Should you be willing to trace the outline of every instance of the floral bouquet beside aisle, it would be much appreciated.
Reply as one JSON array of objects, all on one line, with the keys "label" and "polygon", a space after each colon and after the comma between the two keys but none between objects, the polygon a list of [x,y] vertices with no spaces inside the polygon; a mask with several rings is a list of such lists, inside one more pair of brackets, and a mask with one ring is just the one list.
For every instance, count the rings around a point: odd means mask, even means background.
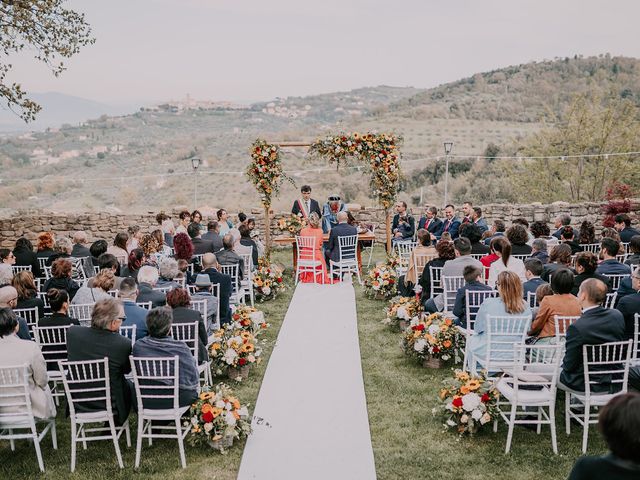
[{"label": "floral bouquet beside aisle", "polygon": [[230,447],[234,439],[239,439],[247,436],[251,431],[248,406],[242,406],[238,398],[234,396],[231,388],[223,384],[219,384],[215,389],[205,386],[195,403],[191,405],[189,413],[190,419],[183,425],[191,431],[188,440],[192,445],[207,444],[225,454],[225,448]]},{"label": "floral bouquet beside aisle", "polygon": [[278,229],[283,232],[290,234],[294,236],[298,235],[301,230],[307,225],[307,223],[304,217],[297,215],[293,214],[289,217],[281,218],[278,222]]},{"label": "floral bouquet beside aisle", "polygon": [[440,313],[434,313],[416,321],[412,321],[409,327],[404,334],[402,344],[404,350],[408,355],[413,356],[423,361],[429,358],[442,359],[444,362],[454,358],[457,363],[461,361],[461,354],[464,350],[465,340],[462,334],[450,318],[446,318]]},{"label": "floral bouquet beside aisle", "polygon": [[226,373],[233,379],[244,378],[248,375],[248,370],[252,365],[260,363],[261,350],[257,345],[256,337],[251,332],[241,329],[220,329],[214,333],[214,337],[210,347],[210,358],[212,361],[215,375],[219,376]]},{"label": "floral bouquet beside aisle", "polygon": [[269,327],[269,324],[265,322],[264,313],[249,305],[239,304],[232,313],[232,323],[225,325],[225,330],[245,330],[257,337],[261,332]]},{"label": "floral bouquet beside aisle", "polygon": [[265,301],[275,299],[279,293],[285,290],[285,286],[283,282],[282,269],[272,264],[266,258],[262,257],[258,259],[258,264],[254,273],[253,274],[253,286],[256,296],[259,301]]},{"label": "floral bouquet beside aisle", "polygon": [[370,297],[378,299],[388,299],[394,296],[397,290],[397,281],[396,264],[394,259],[390,258],[386,263],[377,265],[372,269],[369,272],[364,281],[365,285],[365,294]]},{"label": "floral bouquet beside aisle", "polygon": [[478,376],[472,376],[463,370],[455,370],[453,378],[443,380],[443,388],[439,391],[440,406],[431,410],[435,414],[439,413],[444,417],[446,429],[455,428],[460,436],[467,434],[472,435],[497,418],[499,414],[497,403],[499,393],[492,382],[487,379],[485,371]]},{"label": "floral bouquet beside aisle", "polygon": [[404,331],[403,324],[405,327],[413,320],[418,321],[423,308],[421,302],[414,297],[402,297],[399,296],[392,298],[386,312],[386,318],[381,322],[384,324],[399,328]]}]

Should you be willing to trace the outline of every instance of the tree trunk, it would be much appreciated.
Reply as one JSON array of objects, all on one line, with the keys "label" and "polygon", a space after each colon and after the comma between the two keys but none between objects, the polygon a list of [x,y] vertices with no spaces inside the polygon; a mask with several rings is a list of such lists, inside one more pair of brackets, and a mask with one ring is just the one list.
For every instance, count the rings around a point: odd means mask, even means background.
[{"label": "tree trunk", "polygon": [[271,246],[271,234],[270,230],[271,226],[270,217],[270,206],[265,206],[265,255],[268,260],[270,258]]}]

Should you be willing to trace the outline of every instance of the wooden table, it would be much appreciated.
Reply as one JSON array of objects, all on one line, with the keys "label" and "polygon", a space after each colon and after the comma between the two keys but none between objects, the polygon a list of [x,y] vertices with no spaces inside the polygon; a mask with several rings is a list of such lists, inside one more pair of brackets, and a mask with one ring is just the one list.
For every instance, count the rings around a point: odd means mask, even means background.
[{"label": "wooden table", "polygon": [[[273,239],[274,243],[284,246],[288,245],[292,245],[293,265],[294,276],[297,264],[297,247],[295,237],[280,236]],[[362,257],[361,255],[363,242],[371,242],[375,241],[375,236],[369,231],[362,233],[358,233],[357,255],[358,267],[362,273]],[[329,233],[323,235],[323,241],[327,242],[329,238]]]}]

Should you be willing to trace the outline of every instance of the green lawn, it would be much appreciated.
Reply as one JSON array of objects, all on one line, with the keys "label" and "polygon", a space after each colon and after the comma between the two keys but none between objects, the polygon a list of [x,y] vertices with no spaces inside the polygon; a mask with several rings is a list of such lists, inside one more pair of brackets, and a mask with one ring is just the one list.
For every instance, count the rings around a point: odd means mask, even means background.
[{"label": "green lawn", "polygon": [[[431,415],[441,380],[448,374],[447,370],[435,371],[424,369],[404,356],[399,346],[400,334],[382,325],[385,303],[365,298],[360,287],[356,287],[361,352],[371,431],[378,478],[383,480],[398,479],[478,479],[493,476],[510,479],[565,479],[573,463],[580,453],[581,430],[575,428],[569,438],[565,437],[563,413],[558,409],[558,439],[560,455],[554,456],[551,450],[549,430],[544,427],[540,436],[521,427],[516,427],[511,454],[503,455],[507,428],[502,424],[497,434],[487,433],[471,439],[460,439],[452,432],[444,432],[440,420]],[[123,471],[117,468],[112,445],[106,442],[90,443],[86,452],[79,448],[76,474],[70,475],[70,443],[69,423],[61,407],[57,416],[59,450],[53,451],[48,436],[42,445],[46,471],[42,478],[64,478],[91,479],[103,478],[178,479],[204,478],[208,480],[237,478],[244,442],[237,444],[224,456],[211,451],[206,447],[186,447],[187,469],[180,468],[176,442],[171,440],[156,440],[152,447],[143,445],[141,466],[138,472],[133,470],[135,447],[135,416],[132,417],[133,447],[127,450],[122,442],[125,466]],[[234,387],[241,400],[254,405],[266,366],[294,288],[289,288],[276,301],[257,305],[264,310],[271,327],[263,336],[267,340],[262,364],[253,370],[248,380]],[[34,449],[23,440],[18,442],[16,451],[11,453],[7,443],[0,443],[0,478],[30,478],[39,476]],[[605,448],[596,430],[592,428],[588,452],[595,454],[604,452]],[[291,261],[290,250],[275,252],[274,260],[290,267]]]}]

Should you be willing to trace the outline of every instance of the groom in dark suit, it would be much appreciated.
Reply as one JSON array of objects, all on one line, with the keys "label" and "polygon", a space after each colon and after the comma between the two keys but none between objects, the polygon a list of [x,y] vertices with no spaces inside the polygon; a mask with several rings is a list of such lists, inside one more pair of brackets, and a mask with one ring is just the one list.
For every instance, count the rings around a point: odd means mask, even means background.
[{"label": "groom in dark suit", "polygon": [[337,262],[339,261],[339,239],[340,237],[357,235],[357,227],[347,224],[348,216],[346,211],[340,211],[337,215],[338,224],[331,229],[327,247],[325,250],[325,256],[327,267],[330,268],[330,260]]},{"label": "groom in dark suit", "polygon": [[301,216],[308,220],[309,215],[313,212],[317,213],[318,217],[322,219],[322,213],[318,202],[311,198],[311,187],[308,185],[303,185],[301,188],[301,199],[296,200],[293,205],[292,210],[292,214]]}]

